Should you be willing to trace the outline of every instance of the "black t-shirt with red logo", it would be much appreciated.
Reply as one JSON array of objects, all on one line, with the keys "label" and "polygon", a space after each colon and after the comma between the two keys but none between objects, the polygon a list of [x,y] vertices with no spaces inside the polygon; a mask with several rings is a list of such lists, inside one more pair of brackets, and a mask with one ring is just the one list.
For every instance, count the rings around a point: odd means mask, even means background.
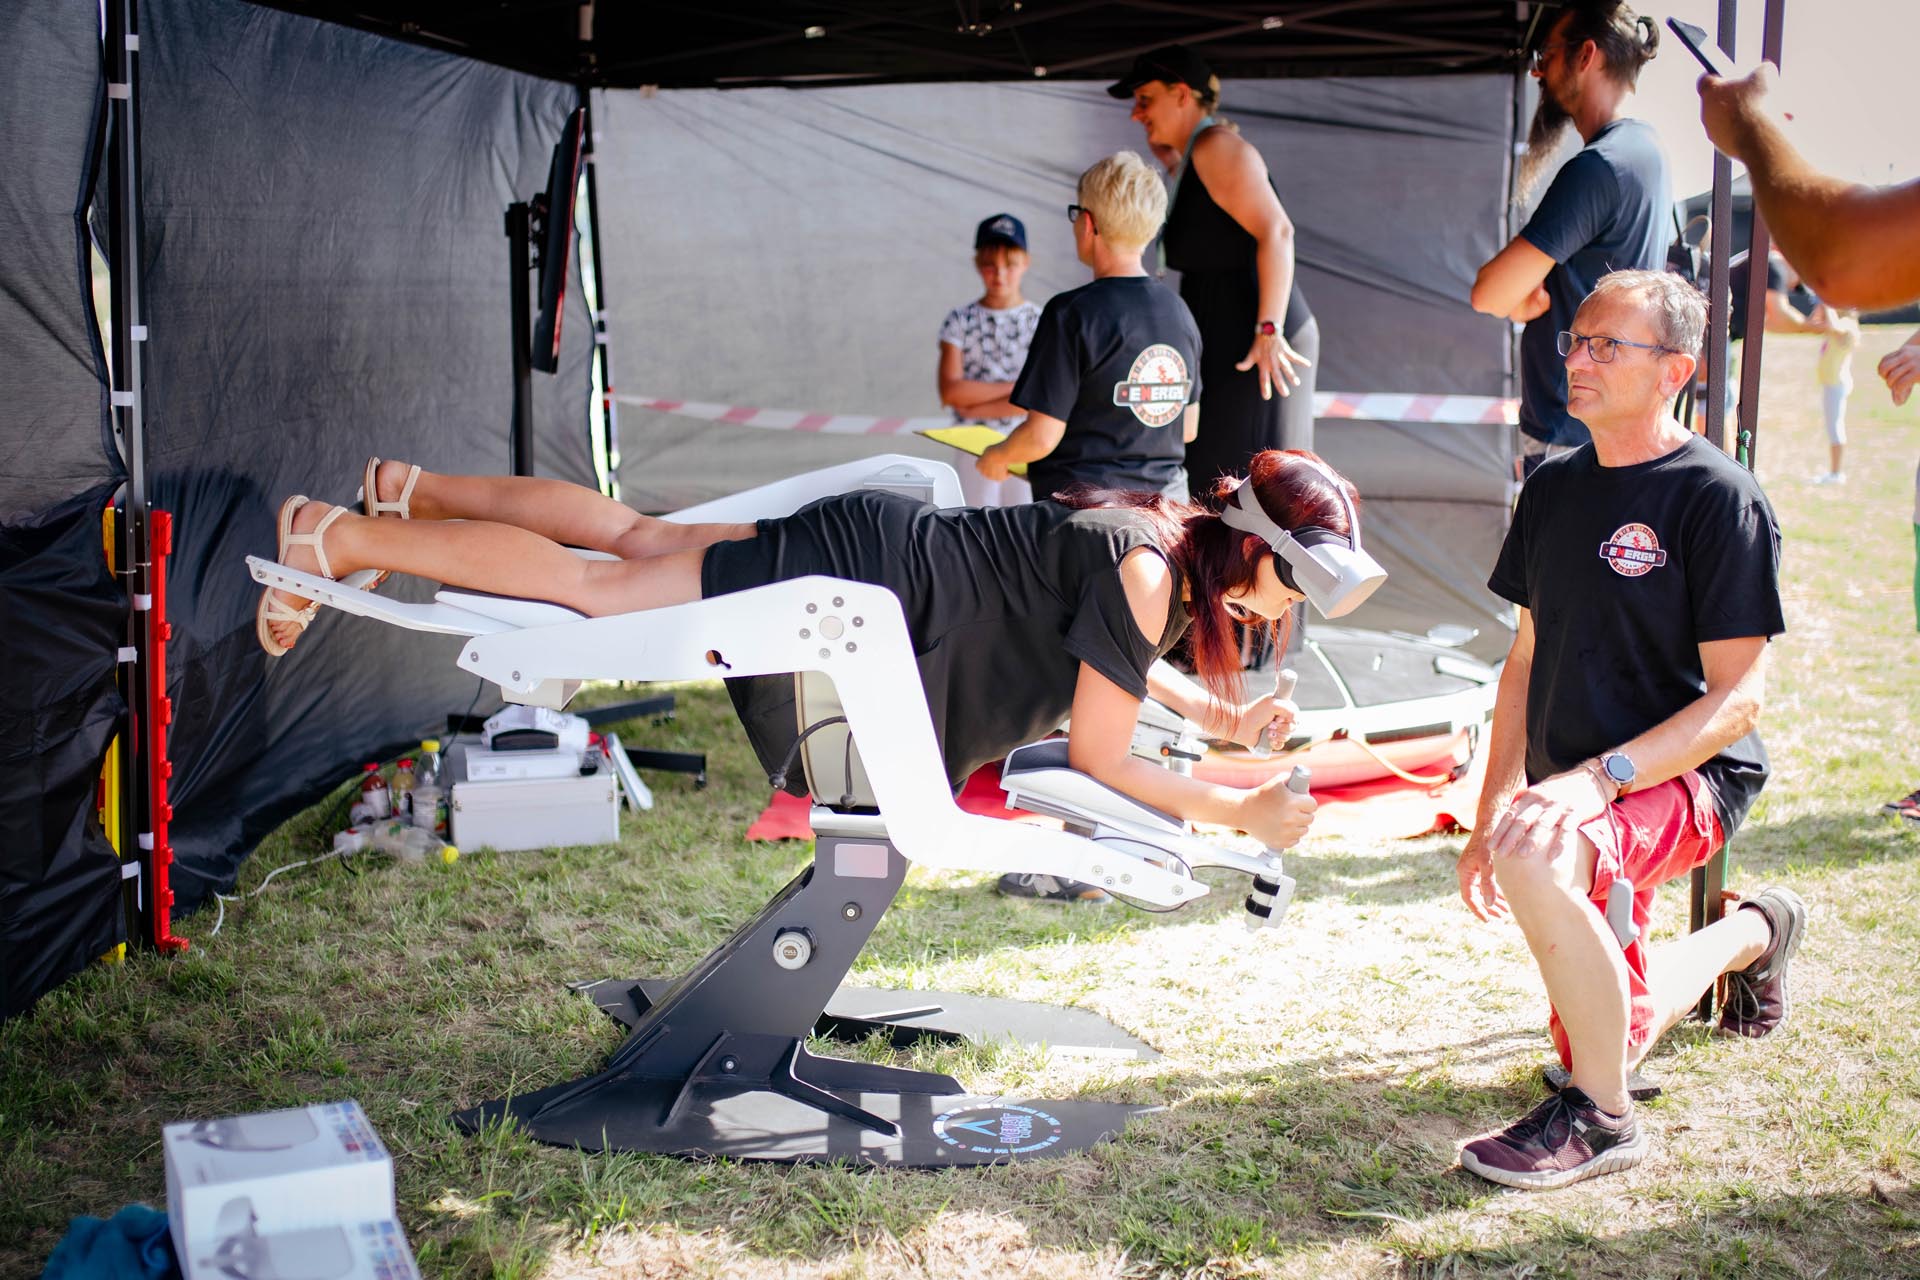
[{"label": "black t-shirt with red logo", "polygon": [[1053,297],[1043,310],[1024,365],[1009,398],[1021,411],[1042,413],[1067,423],[1063,439],[1047,457],[1030,464],[1028,478],[1036,497],[1045,497],[1073,483],[1185,495],[1183,411],[1200,393],[1198,329],[1185,303],[1169,289],[1145,276],[1104,278]]},{"label": "black t-shirt with red logo", "polygon": [[[1527,704],[1527,777],[1533,783],[1625,743],[1680,711],[1706,691],[1698,646],[1703,642],[1780,634],[1785,630],[1778,588],[1780,534],[1774,513],[1753,475],[1713,445],[1697,435],[1662,458],[1629,466],[1601,467],[1591,443],[1541,465],[1527,481],[1488,587],[1531,613],[1535,636]],[[1727,747],[1698,769],[1713,790],[1723,830],[1730,838],[1768,777],[1767,755],[1756,731]]]}]

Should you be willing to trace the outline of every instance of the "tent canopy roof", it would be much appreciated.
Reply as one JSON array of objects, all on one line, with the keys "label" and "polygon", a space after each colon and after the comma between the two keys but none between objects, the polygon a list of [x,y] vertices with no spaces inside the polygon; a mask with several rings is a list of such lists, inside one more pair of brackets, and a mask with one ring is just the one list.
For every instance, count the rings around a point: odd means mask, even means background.
[{"label": "tent canopy roof", "polygon": [[1176,42],[1195,46],[1225,79],[1351,75],[1453,74],[1513,70],[1542,6],[1510,0],[1220,0],[770,0],[602,0],[584,5],[575,0],[259,0],[280,9],[433,47],[553,79],[604,87],[791,87],[924,81],[1118,78],[1138,52]]}]

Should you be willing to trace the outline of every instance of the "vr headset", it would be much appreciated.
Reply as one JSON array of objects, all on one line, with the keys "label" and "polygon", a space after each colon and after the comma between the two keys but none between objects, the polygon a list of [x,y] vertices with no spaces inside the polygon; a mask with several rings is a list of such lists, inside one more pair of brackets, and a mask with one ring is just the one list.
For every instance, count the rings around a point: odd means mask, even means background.
[{"label": "vr headset", "polygon": [[1266,540],[1275,552],[1277,573],[1284,585],[1303,594],[1325,618],[1338,618],[1356,609],[1387,579],[1386,571],[1362,548],[1357,514],[1338,477],[1322,464],[1308,461],[1331,482],[1346,511],[1351,537],[1317,526],[1288,531],[1275,523],[1260,505],[1249,479],[1242,481],[1220,514],[1226,525]]}]

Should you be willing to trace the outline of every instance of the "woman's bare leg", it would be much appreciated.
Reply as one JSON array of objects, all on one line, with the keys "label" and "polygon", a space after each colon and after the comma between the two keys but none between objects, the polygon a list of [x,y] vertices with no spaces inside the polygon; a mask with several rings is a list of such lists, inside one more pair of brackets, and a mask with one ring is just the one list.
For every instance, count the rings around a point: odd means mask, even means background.
[{"label": "woman's bare leg", "polygon": [[[606,552],[627,559],[637,559],[752,536],[752,525],[680,524],[643,515],[595,490],[556,479],[508,476],[454,476],[422,469],[410,499],[411,515],[420,520],[482,520],[517,526],[561,544]],[[379,500],[397,502],[405,485],[409,464],[402,460],[384,460],[375,473]]]},{"label": "woman's bare leg", "polygon": [[[596,617],[700,600],[704,547],[687,548],[643,560],[585,560],[553,540],[509,524],[476,520],[445,522],[375,519],[349,513],[336,520],[323,535],[323,546],[334,577],[370,567],[412,574],[460,587],[555,602]],[[292,521],[295,532],[312,532],[331,507],[316,500],[300,508]],[[294,546],[288,553],[289,567],[317,573],[320,566],[310,547]],[[273,630],[280,643],[291,645],[300,631],[295,625],[279,624]],[[297,610],[308,602],[283,591],[276,594]]]}]

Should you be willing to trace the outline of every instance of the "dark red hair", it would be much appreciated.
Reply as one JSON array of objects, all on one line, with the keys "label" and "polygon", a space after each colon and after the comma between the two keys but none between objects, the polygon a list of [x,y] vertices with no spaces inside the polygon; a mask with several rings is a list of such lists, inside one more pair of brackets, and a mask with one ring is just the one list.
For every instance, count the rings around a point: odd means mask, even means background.
[{"label": "dark red hair", "polygon": [[[1166,555],[1186,586],[1191,624],[1188,642],[1196,676],[1219,703],[1237,707],[1245,697],[1241,655],[1241,628],[1225,610],[1225,593],[1252,585],[1271,547],[1263,538],[1231,528],[1216,513],[1242,481],[1225,475],[1214,483],[1210,508],[1149,493],[1073,486],[1052,497],[1075,509],[1116,508],[1137,512],[1148,522],[1156,546]],[[1251,457],[1247,475],[1266,514],[1283,529],[1317,527],[1348,535],[1353,533],[1330,467],[1309,451],[1265,450]],[[1291,616],[1266,624],[1277,650],[1284,650]],[[1358,510],[1358,491],[1341,477],[1336,482]]]}]

